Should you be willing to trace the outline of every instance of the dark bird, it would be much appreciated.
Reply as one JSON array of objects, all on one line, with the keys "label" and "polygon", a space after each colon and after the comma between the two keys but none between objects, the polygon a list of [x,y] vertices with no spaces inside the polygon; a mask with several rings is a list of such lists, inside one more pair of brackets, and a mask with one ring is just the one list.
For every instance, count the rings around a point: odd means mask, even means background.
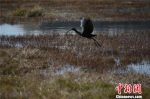
[{"label": "dark bird", "polygon": [[72,30],[74,31],[81,36],[84,37],[91,39],[93,39],[96,46],[100,46],[101,48],[101,45],[92,37],[98,36],[93,34],[92,35],[93,29],[94,29],[93,24],[91,20],[92,19],[85,19],[84,16],[81,20],[81,25],[80,25],[82,28],[82,33],[78,31],[74,28],[73,28],[67,32],[67,33]]}]

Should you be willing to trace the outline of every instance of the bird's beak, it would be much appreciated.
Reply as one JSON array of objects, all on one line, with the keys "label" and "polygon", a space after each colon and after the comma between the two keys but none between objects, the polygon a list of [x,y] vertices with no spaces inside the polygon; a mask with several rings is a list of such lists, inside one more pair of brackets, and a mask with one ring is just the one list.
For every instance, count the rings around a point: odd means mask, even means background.
[{"label": "bird's beak", "polygon": [[65,33],[67,33],[72,30],[70,28],[70,30]]}]

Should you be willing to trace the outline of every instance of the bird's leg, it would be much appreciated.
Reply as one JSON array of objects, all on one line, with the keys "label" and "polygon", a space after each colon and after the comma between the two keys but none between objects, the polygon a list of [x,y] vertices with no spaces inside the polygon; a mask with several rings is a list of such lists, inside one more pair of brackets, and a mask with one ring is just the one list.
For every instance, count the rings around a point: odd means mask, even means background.
[{"label": "bird's leg", "polygon": [[101,47],[101,45],[93,38],[92,38],[94,41],[95,45]]},{"label": "bird's leg", "polygon": [[94,38],[90,38],[93,39],[95,45],[97,46],[96,40]]},{"label": "bird's leg", "polygon": [[97,46],[98,46],[96,42],[94,40],[94,44]]},{"label": "bird's leg", "polygon": [[101,47],[101,45],[96,41],[95,41],[98,46]]},{"label": "bird's leg", "polygon": [[98,47],[98,45],[96,41],[94,40],[95,45]]}]

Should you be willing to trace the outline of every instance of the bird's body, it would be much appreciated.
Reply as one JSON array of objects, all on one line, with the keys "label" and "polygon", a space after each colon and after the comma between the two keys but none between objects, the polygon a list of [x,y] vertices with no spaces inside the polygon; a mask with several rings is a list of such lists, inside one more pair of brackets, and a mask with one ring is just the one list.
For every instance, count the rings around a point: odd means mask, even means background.
[{"label": "bird's body", "polygon": [[[96,45],[101,46],[93,37],[98,36],[93,34],[92,33],[94,29],[93,24],[91,20],[92,19],[85,19],[84,16],[81,20],[81,25],[80,25],[82,29],[82,33],[78,31],[74,28],[70,29],[74,31],[81,36],[84,37],[91,39],[93,39]],[[69,29],[68,33],[70,31]]]}]

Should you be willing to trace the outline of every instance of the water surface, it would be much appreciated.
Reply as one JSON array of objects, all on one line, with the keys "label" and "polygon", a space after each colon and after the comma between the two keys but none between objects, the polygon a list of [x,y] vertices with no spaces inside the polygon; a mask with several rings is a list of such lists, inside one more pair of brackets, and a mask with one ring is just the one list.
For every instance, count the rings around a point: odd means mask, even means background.
[{"label": "water surface", "polygon": [[[69,29],[74,28],[72,27],[79,29],[77,30],[81,31],[80,22],[81,21],[54,21],[56,22],[48,21],[50,22],[44,21],[46,22],[37,23],[33,23],[15,24],[14,25],[8,24],[1,24],[0,27],[0,35],[16,35],[14,36],[21,35],[48,35],[54,33],[58,33],[62,34],[69,30]],[[92,33],[107,33],[112,34],[119,33],[132,32],[150,30],[150,21],[120,21],[116,22],[110,21],[95,21],[93,22],[94,26],[94,32]],[[70,33],[74,33],[72,30]]]}]

